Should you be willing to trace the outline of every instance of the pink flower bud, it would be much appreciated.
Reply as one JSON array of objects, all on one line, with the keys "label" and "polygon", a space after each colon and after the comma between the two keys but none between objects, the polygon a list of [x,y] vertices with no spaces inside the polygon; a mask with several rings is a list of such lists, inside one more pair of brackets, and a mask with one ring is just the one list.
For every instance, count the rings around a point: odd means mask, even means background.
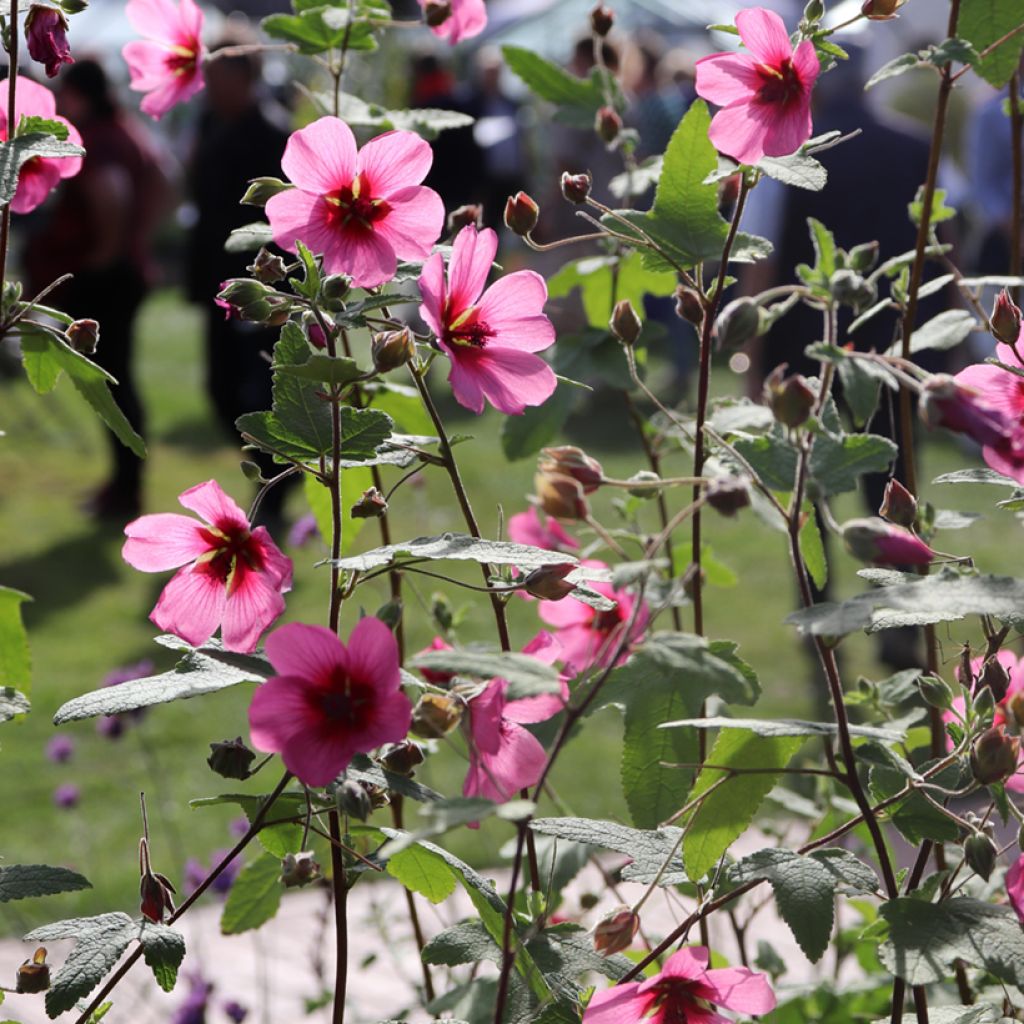
[{"label": "pink flower bud", "polygon": [[478,204],[467,204],[457,208],[449,215],[447,225],[450,235],[457,235],[465,226],[472,226],[479,229],[482,225],[483,213],[483,207]]},{"label": "pink flower bud", "polygon": [[571,563],[563,563],[556,565],[547,565],[534,570],[527,575],[524,582],[526,592],[532,596],[543,600],[558,601],[563,599],[573,592],[576,588],[573,583],[568,582],[565,578],[576,566]]},{"label": "pink flower bud", "polygon": [[451,16],[452,12],[452,5],[451,0],[425,0],[424,7],[424,20],[430,29],[441,27]]},{"label": "pink flower bud", "polygon": [[886,486],[879,514],[888,521],[904,527],[912,527],[916,520],[918,507],[917,499],[899,481],[890,479]]},{"label": "pink flower bud", "polygon": [[1024,854],[1022,854],[1011,867],[1006,875],[1005,882],[1008,896],[1010,903],[1022,924],[1024,924]]},{"label": "pink flower bud", "polygon": [[44,66],[47,77],[53,78],[57,75],[62,64],[74,63],[66,36],[68,22],[63,12],[56,8],[38,4],[32,4],[26,17],[24,27],[29,53],[32,59]]},{"label": "pink flower bud", "polygon": [[952,431],[965,434],[981,445],[999,448],[1012,444],[1014,425],[1000,409],[990,404],[979,391],[945,374],[935,374],[928,378],[922,386],[919,404],[919,416],[928,428],[943,427]]},{"label": "pink flower bud", "polygon": [[69,344],[75,351],[87,356],[93,355],[97,349],[100,337],[100,325],[96,320],[87,318],[76,320],[66,328],[66,334]]},{"label": "pink flower bud", "polygon": [[642,328],[642,322],[631,302],[627,299],[622,299],[615,305],[609,323],[610,332],[624,345],[630,347],[634,345],[639,338]]},{"label": "pink flower bud", "polygon": [[534,479],[535,489],[542,510],[549,515],[558,518],[586,520],[589,516],[589,509],[581,484],[573,477],[561,474],[541,471],[536,474]]},{"label": "pink flower bud", "polygon": [[844,544],[851,555],[860,561],[893,566],[927,565],[935,557],[935,553],[922,540],[905,528],[887,522],[881,518],[871,517],[850,520],[842,526],[842,536]]},{"label": "pink flower bud", "polygon": [[595,950],[604,956],[610,956],[629,948],[639,928],[640,917],[629,908],[623,907],[608,914],[593,929],[593,941]]},{"label": "pink flower bud", "polygon": [[975,740],[971,750],[970,761],[972,772],[977,782],[983,785],[988,785],[1003,781],[1017,771],[1020,742],[1017,737],[1009,737],[1002,725],[991,727]]},{"label": "pink flower bud", "polygon": [[525,238],[536,227],[539,217],[539,208],[536,202],[525,192],[521,191],[508,198],[504,213],[504,223],[512,232]]},{"label": "pink flower bud", "polygon": [[784,377],[786,364],[782,364],[773,371],[765,381],[765,398],[776,420],[783,425],[794,429],[802,425],[809,419],[817,400],[816,394],[810,387],[805,377],[800,374]]},{"label": "pink flower bud", "polygon": [[423,748],[414,742],[404,740],[385,749],[381,756],[381,762],[386,769],[396,774],[408,777],[412,776],[416,767],[423,763],[425,757]]},{"label": "pink flower bud", "polygon": [[1012,300],[1007,289],[1003,288],[996,297],[990,319],[992,334],[1000,341],[1011,346],[1015,345],[1021,333],[1022,317],[1022,311]]},{"label": "pink flower bud", "polygon": [[172,895],[175,891],[168,879],[160,874],[147,871],[141,876],[140,887],[140,909],[143,916],[156,923],[162,923],[165,913],[174,914],[174,906]]},{"label": "pink flower bud", "polygon": [[387,331],[373,334],[371,338],[371,355],[375,369],[381,373],[386,373],[404,366],[415,357],[415,342],[410,329],[406,327],[399,330]]},{"label": "pink flower bud", "polygon": [[870,20],[888,20],[896,16],[895,12],[906,0],[864,0],[861,9],[862,14]]},{"label": "pink flower bud", "polygon": [[697,291],[680,284],[675,290],[675,312],[682,319],[697,326],[702,325],[704,314],[704,309]]},{"label": "pink flower bud", "polygon": [[598,2],[590,12],[591,27],[594,34],[603,38],[610,32],[614,24],[614,14],[612,10]]},{"label": "pink flower bud", "polygon": [[542,449],[539,465],[540,472],[561,474],[572,477],[582,486],[584,494],[594,493],[604,480],[604,473],[601,464],[581,449],[574,446],[558,446]]},{"label": "pink flower bud", "polygon": [[384,495],[373,485],[363,493],[361,498],[351,508],[351,518],[379,518],[387,513],[388,505]]},{"label": "pink flower bud", "polygon": [[622,119],[615,110],[607,106],[603,106],[598,111],[595,118],[595,130],[600,139],[610,146],[618,138],[623,126]]},{"label": "pink flower bud", "polygon": [[1007,694],[1010,683],[1010,674],[1006,667],[997,655],[991,655],[984,661],[979,670],[975,690],[979,692],[981,688],[986,687],[990,690],[994,699],[997,704],[1003,701]]},{"label": "pink flower bud", "polygon": [[587,173],[571,174],[564,172],[561,178],[561,190],[564,198],[572,203],[580,204],[585,203],[590,194],[592,183],[591,176]]}]

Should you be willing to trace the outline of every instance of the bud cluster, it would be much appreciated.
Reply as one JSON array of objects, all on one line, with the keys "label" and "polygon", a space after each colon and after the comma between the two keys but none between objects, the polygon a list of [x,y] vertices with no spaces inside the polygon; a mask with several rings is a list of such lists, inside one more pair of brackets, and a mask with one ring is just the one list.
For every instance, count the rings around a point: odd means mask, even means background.
[{"label": "bud cluster", "polygon": [[259,281],[247,278],[234,278],[223,282],[216,298],[216,304],[225,310],[225,317],[266,324],[270,326],[281,326],[287,321],[293,308],[292,300]]}]

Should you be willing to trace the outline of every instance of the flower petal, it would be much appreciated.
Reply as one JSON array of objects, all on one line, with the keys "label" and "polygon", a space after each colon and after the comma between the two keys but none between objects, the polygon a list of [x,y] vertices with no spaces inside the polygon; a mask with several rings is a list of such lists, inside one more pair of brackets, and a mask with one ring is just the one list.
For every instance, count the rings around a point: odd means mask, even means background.
[{"label": "flower petal", "polygon": [[230,592],[227,599],[222,620],[222,638],[225,649],[242,653],[249,653],[255,650],[261,636],[284,611],[285,603],[282,595],[264,573],[247,568],[243,559],[238,558]]},{"label": "flower petal", "polygon": [[178,571],[163,590],[150,616],[151,621],[161,628],[183,639],[193,646],[200,646],[209,640],[220,624],[227,600],[226,587],[211,574],[187,567]]},{"label": "flower petal", "polygon": [[493,344],[529,352],[535,352],[548,348],[555,340],[555,330],[549,318],[542,313],[547,299],[547,288],[543,278],[533,271],[523,270],[508,274],[500,278],[486,290],[479,302],[479,316],[494,333]]},{"label": "flower petal", "polygon": [[711,992],[710,1001],[719,1006],[746,1015],[759,1016],[770,1012],[776,1007],[776,998],[765,975],[753,972],[745,967],[715,969],[707,971],[703,984]]},{"label": "flower petal", "polygon": [[743,164],[755,164],[765,155],[764,144],[765,137],[776,114],[775,109],[762,104],[740,103],[721,110],[713,117],[709,131],[709,138],[716,149]]},{"label": "flower petal", "polygon": [[171,43],[175,42],[182,31],[184,22],[179,7],[169,0],[129,0],[125,8],[125,14],[135,30],[141,35]]},{"label": "flower petal", "polygon": [[820,72],[820,63],[815,50],[814,44],[809,40],[803,40],[793,52],[792,60],[794,68],[804,88],[809,92]]},{"label": "flower petal", "polygon": [[809,97],[800,102],[794,102],[785,108],[777,110],[764,136],[763,145],[765,155],[776,157],[791,155],[805,142],[810,138],[813,128]]},{"label": "flower petal", "polygon": [[314,699],[315,691],[311,687],[307,678],[285,674],[269,679],[258,687],[253,695],[248,712],[251,739],[255,749],[269,753],[279,753],[292,736],[318,729],[322,717],[317,711]]},{"label": "flower petal", "polygon": [[248,519],[240,507],[224,492],[216,481],[211,479],[186,490],[179,495],[178,499],[181,505],[199,515],[209,524],[223,528],[222,524],[234,528],[246,530],[250,527]]},{"label": "flower petal", "polygon": [[484,395],[480,379],[476,372],[470,357],[465,357],[463,350],[450,347],[438,336],[439,347],[450,357],[451,367],[447,378],[456,401],[465,408],[479,415],[484,411]]},{"label": "flower petal", "polygon": [[443,228],[445,211],[443,202],[436,192],[424,186],[411,186],[398,191],[389,199],[390,209],[386,216],[374,224],[374,230],[390,244],[400,258],[407,260],[422,260],[428,257]]},{"label": "flower petal", "polygon": [[326,273],[342,273],[351,276],[353,285],[364,288],[370,288],[390,280],[395,274],[397,263],[395,250],[381,234],[374,231],[356,233],[340,232],[331,250],[324,248],[324,269]]},{"label": "flower petal", "polygon": [[460,313],[477,302],[482,293],[498,248],[497,234],[489,227],[479,231],[472,225],[467,225],[459,232],[454,242],[448,270],[448,287],[453,310]]},{"label": "flower petal", "polygon": [[25,163],[20,170],[15,196],[11,203],[12,212],[20,214],[31,212],[43,203],[52,189],[56,187],[62,177],[58,166],[62,161],[58,159],[38,158]]},{"label": "flower petal", "polygon": [[194,519],[174,513],[162,513],[143,516],[127,524],[124,530],[127,539],[122,549],[122,558],[134,568],[146,572],[159,572],[178,568],[194,560],[210,549],[210,543],[203,535],[203,527]]},{"label": "flower petal", "polygon": [[641,984],[634,982],[616,986],[595,992],[591,998],[584,1013],[583,1024],[637,1024],[643,1020],[655,997],[638,993]]},{"label": "flower petal", "polygon": [[543,747],[535,737],[521,726],[503,718],[500,723],[500,737],[497,751],[493,753],[478,752],[479,770],[473,781],[474,791],[470,791],[470,779],[468,775],[463,791],[466,796],[479,795],[497,801],[505,801],[515,796],[520,789],[533,785],[538,781],[545,765],[547,757]]},{"label": "flower petal", "polygon": [[791,58],[793,51],[783,19],[776,13],[762,8],[748,8],[738,12],[735,21],[741,40],[754,57],[759,61],[777,67],[785,60]]},{"label": "flower petal", "polygon": [[423,299],[420,309],[420,315],[436,336],[440,337],[443,333],[443,310],[446,296],[443,259],[440,253],[436,253],[427,259],[423,266],[418,283],[418,288]]},{"label": "flower petal", "polygon": [[335,249],[339,243],[339,233],[329,227],[327,201],[321,196],[297,188],[279,192],[266,202],[265,210],[276,244],[289,251],[296,252],[295,243],[301,240],[311,251],[325,254]]},{"label": "flower petal", "polygon": [[280,627],[268,636],[265,645],[265,654],[278,673],[282,675],[299,677],[320,683],[329,680],[335,668],[348,665],[346,651],[338,637],[329,629],[320,626],[292,623]]},{"label": "flower petal", "polygon": [[475,372],[479,375],[480,385],[489,402],[502,413],[517,415],[525,411],[525,407],[542,405],[556,389],[557,380],[551,367],[539,356],[518,349],[489,346],[476,361]]},{"label": "flower petal", "polygon": [[346,123],[335,117],[324,116],[292,134],[288,140],[282,160],[282,169],[290,181],[302,189],[321,195],[351,185],[356,173],[356,145],[354,135]]},{"label": "flower petal", "polygon": [[357,169],[365,178],[372,198],[390,198],[392,193],[411,186],[419,185],[427,175],[433,162],[433,153],[429,143],[414,132],[402,130],[386,132],[370,140],[358,152]]},{"label": "flower petal", "polygon": [[397,643],[394,634],[381,620],[374,617],[365,617],[358,622],[350,635],[347,651],[348,670],[352,678],[371,683],[381,695],[397,691],[401,684]]},{"label": "flower petal", "polygon": [[695,64],[696,77],[695,88],[698,95],[712,103],[723,106],[752,99],[757,93],[762,84],[761,78],[755,69],[753,60],[746,54],[719,53],[699,59]]},{"label": "flower petal", "polygon": [[328,730],[322,729],[296,733],[285,742],[281,755],[285,765],[299,780],[309,786],[317,787],[329,784],[345,769],[358,749],[352,745],[351,739]]}]

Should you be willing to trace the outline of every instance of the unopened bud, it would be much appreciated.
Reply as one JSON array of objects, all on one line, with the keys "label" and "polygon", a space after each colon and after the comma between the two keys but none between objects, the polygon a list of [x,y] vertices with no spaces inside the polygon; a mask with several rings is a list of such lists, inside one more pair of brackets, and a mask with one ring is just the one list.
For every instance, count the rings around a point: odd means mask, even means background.
[{"label": "unopened bud", "polygon": [[809,419],[818,398],[801,373],[785,377],[786,364],[780,364],[765,381],[765,398],[776,420],[783,425],[794,429],[802,425]]},{"label": "unopened bud", "polygon": [[376,333],[371,337],[371,355],[375,369],[381,373],[387,373],[405,365],[415,357],[415,343],[411,330],[407,326],[403,329]]},{"label": "unopened bud", "polygon": [[564,172],[561,177],[561,189],[563,197],[570,202],[577,204],[584,204],[591,193],[592,179],[588,173],[572,174]]},{"label": "unopened bud", "polygon": [[629,477],[627,482],[637,485],[628,489],[627,493],[634,497],[647,500],[656,498],[660,490],[656,485],[661,483],[661,477],[655,472],[648,470],[641,470]]},{"label": "unopened bud", "polygon": [[244,780],[250,777],[251,773],[249,769],[255,757],[255,753],[242,741],[241,736],[233,740],[226,740],[209,744],[212,752],[206,761],[213,771],[223,777],[240,780]]},{"label": "unopened bud", "polygon": [[998,704],[1005,698],[1009,688],[1010,680],[1010,674],[997,655],[990,655],[984,662],[978,675],[977,688],[987,687],[991,690],[994,700]]},{"label": "unopened bud", "polygon": [[834,299],[840,304],[849,306],[858,311],[872,304],[877,297],[877,287],[864,277],[852,269],[841,269],[834,272],[830,281],[830,290]]},{"label": "unopened bud", "polygon": [[640,916],[625,906],[611,912],[595,925],[593,932],[593,942],[595,950],[603,956],[610,956],[629,948],[639,928]]},{"label": "unopened bud", "polygon": [[321,302],[325,308],[332,312],[340,311],[351,290],[351,279],[341,274],[333,274],[324,278],[321,284],[319,296]]},{"label": "unopened bud", "polygon": [[614,14],[612,10],[598,2],[591,11],[590,16],[591,27],[594,34],[603,38],[610,32],[614,24]]},{"label": "unopened bud", "polygon": [[426,0],[424,7],[424,22],[431,28],[436,28],[442,26],[450,17],[452,13],[452,5],[451,0]]},{"label": "unopened bud", "polygon": [[504,223],[509,230],[522,237],[528,236],[537,224],[539,217],[539,206],[526,192],[520,191],[514,195],[508,198],[504,213]]},{"label": "unopened bud", "polygon": [[280,881],[286,888],[297,887],[302,887],[316,880],[320,875],[320,866],[311,851],[304,851],[297,854],[287,853],[282,860]]},{"label": "unopened bud", "polygon": [[876,241],[856,245],[847,253],[847,261],[850,268],[859,273],[866,273],[873,269],[877,261],[880,250],[880,244]]},{"label": "unopened bud", "polygon": [[586,520],[589,516],[589,508],[585,498],[583,489],[579,482],[572,477],[556,473],[537,472],[534,479],[535,489],[542,510],[549,515],[558,518]]},{"label": "unopened bud", "polygon": [[461,700],[453,696],[442,694],[426,693],[420,698],[413,711],[412,717],[411,732],[418,737],[426,739],[440,739],[458,726],[463,714],[463,704]]},{"label": "unopened bud", "polygon": [[991,725],[994,719],[995,709],[995,699],[991,690],[986,687],[982,688],[978,687],[975,692],[972,701],[972,710],[977,719],[984,725]]},{"label": "unopened bud", "polygon": [[1003,288],[996,297],[990,319],[992,333],[997,340],[1012,346],[1016,344],[1021,333],[1022,317],[1022,311],[1013,301],[1007,289]]},{"label": "unopened bud", "polygon": [[943,710],[947,710],[952,706],[953,696],[951,688],[942,678],[935,675],[923,675],[917,679],[917,686],[924,701],[930,706]]},{"label": "unopened bud", "polygon": [[879,510],[879,515],[891,522],[904,527],[912,527],[916,521],[918,508],[917,499],[898,480],[890,479],[887,484],[884,492],[882,505]]},{"label": "unopened bud", "polygon": [[707,504],[725,517],[732,517],[740,510],[750,505],[751,501],[749,490],[746,484],[741,480],[735,477],[723,477],[711,482],[705,493],[705,499]]},{"label": "unopened bud", "polygon": [[38,947],[30,959],[25,960],[23,964],[17,969],[16,992],[23,994],[34,994],[46,991],[50,988],[50,969],[46,962],[47,950],[43,947]]},{"label": "unopened bud", "polygon": [[372,801],[367,790],[361,783],[346,779],[336,786],[334,795],[336,805],[341,813],[349,817],[364,821],[369,817],[373,809]]},{"label": "unopened bud", "polygon": [[387,602],[378,609],[375,613],[375,617],[385,624],[390,630],[395,630],[401,621],[403,609],[403,602],[399,599],[394,599]]},{"label": "unopened bud", "polygon": [[66,336],[71,347],[78,353],[88,356],[93,355],[97,349],[100,337],[100,325],[95,319],[80,319],[75,321],[66,328]]},{"label": "unopened bud", "polygon": [[719,206],[722,211],[732,209],[738,198],[743,175],[739,173],[734,173],[722,179],[719,185]]},{"label": "unopened bud", "polygon": [[287,275],[287,265],[281,257],[271,252],[266,247],[261,247],[252,263],[246,267],[253,277],[262,283],[271,284],[285,279]]},{"label": "unopened bud", "polygon": [[991,838],[979,830],[967,838],[963,845],[965,861],[970,869],[987,881],[995,867],[997,859],[997,850]]},{"label": "unopened bud", "polygon": [[850,520],[841,527],[841,533],[844,544],[850,554],[860,561],[889,566],[905,566],[928,565],[936,554],[919,538],[908,530],[875,517],[866,517]]},{"label": "unopened bud", "polygon": [[803,16],[807,22],[818,22],[823,18],[825,10],[822,0],[809,0],[804,9]]},{"label": "unopened bud", "polygon": [[895,17],[895,11],[906,0],[864,0],[861,9],[861,13],[870,20],[888,20]]},{"label": "unopened bud", "polygon": [[1019,730],[1024,730],[1024,690],[1019,690],[1006,700],[1005,708],[1016,724]]},{"label": "unopened bud", "polygon": [[595,118],[595,130],[599,138],[609,146],[618,138],[623,126],[622,119],[615,110],[607,106],[603,106],[598,111]]},{"label": "unopened bud", "polygon": [[258,177],[250,180],[246,191],[240,201],[240,205],[248,205],[260,207],[264,207],[270,198],[295,186],[275,177]]},{"label": "unopened bud", "polygon": [[266,482],[262,476],[261,468],[257,463],[246,460],[240,463],[240,469],[244,477],[249,481],[255,483],[262,483]]},{"label": "unopened bud", "polygon": [[351,516],[356,519],[379,518],[387,513],[388,504],[384,496],[374,485],[362,493],[362,497],[351,508]]},{"label": "unopened bud", "polygon": [[425,757],[422,747],[415,743],[407,740],[388,747],[382,754],[380,760],[384,767],[395,774],[409,777],[413,774],[416,767],[423,763]]},{"label": "unopened bud", "polygon": [[46,4],[35,3],[30,6],[24,22],[24,29],[30,58],[44,65],[47,77],[53,78],[58,74],[62,65],[74,63],[66,36],[68,25],[64,12]]},{"label": "unopened bud", "polygon": [[699,296],[696,291],[684,285],[678,285],[674,293],[675,301],[675,312],[682,319],[697,326],[702,325],[704,314],[704,309]]},{"label": "unopened bud", "polygon": [[1003,726],[994,726],[985,731],[975,741],[971,749],[970,762],[972,772],[976,781],[983,785],[995,784],[1004,780],[1016,772],[1017,768],[1020,742],[1018,738],[1007,735]]},{"label": "unopened bud", "polygon": [[447,225],[450,234],[454,235],[467,226],[481,227],[483,215],[483,207],[478,204],[467,204],[457,208],[449,215]]},{"label": "unopened bud", "polygon": [[321,351],[327,349],[327,335],[320,323],[313,316],[305,325],[307,339],[312,346]]},{"label": "unopened bud", "polygon": [[525,578],[525,591],[532,596],[543,600],[554,601],[562,600],[576,589],[575,584],[569,582],[564,578],[576,567],[571,563],[542,566],[529,573]]},{"label": "unopened bud", "polygon": [[743,347],[761,334],[762,312],[758,304],[749,297],[741,297],[727,304],[717,317],[714,328],[718,349],[722,351],[734,351]]},{"label": "unopened bud", "polygon": [[581,485],[585,494],[589,494],[597,490],[604,480],[603,468],[598,461],[576,446],[556,446],[542,449],[538,467],[542,472],[560,474],[572,477]]},{"label": "unopened bud", "polygon": [[625,346],[632,347],[639,338],[642,328],[642,322],[631,302],[627,299],[622,299],[615,305],[609,323],[610,332]]},{"label": "unopened bud", "polygon": [[172,896],[176,891],[171,883],[164,875],[153,872],[147,868],[143,871],[140,881],[140,909],[143,916],[156,923],[162,923],[165,913],[173,914],[175,909]]},{"label": "unopened bud", "polygon": [[67,15],[74,15],[83,12],[88,8],[88,4],[87,0],[60,0],[60,7]]}]

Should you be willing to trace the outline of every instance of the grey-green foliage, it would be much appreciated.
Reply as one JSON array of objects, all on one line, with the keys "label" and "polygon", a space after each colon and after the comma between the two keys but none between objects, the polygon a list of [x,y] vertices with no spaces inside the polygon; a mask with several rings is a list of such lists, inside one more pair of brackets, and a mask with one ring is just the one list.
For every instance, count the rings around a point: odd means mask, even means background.
[{"label": "grey-green foliage", "polygon": [[[30,160],[38,158],[64,158],[84,155],[84,150],[81,146],[58,138],[51,132],[30,131],[17,135],[14,139],[0,142],[0,207],[9,204],[14,197],[18,184],[19,173],[23,165]],[[60,123],[36,121],[37,125],[46,124],[58,127]],[[35,127],[30,123],[21,127]],[[64,129],[65,138],[68,132]]]},{"label": "grey-green foliage", "polygon": [[0,904],[11,901],[91,888],[91,883],[84,877],[78,873],[66,868],[44,865],[0,865]]},{"label": "grey-green foliage", "polygon": [[410,668],[425,669],[440,673],[484,679],[502,678],[508,682],[507,698],[513,700],[544,694],[560,692],[559,671],[528,654],[460,648],[451,650],[426,651],[414,656],[409,663]]}]

